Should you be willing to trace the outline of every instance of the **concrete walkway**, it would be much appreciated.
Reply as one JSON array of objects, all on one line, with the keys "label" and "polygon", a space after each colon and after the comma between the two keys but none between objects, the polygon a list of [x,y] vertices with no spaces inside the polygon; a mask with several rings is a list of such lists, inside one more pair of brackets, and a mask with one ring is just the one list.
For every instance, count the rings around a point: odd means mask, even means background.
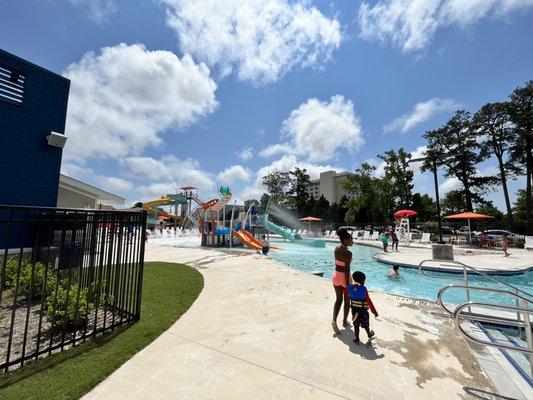
[{"label": "concrete walkway", "polygon": [[205,277],[205,286],[197,301],[170,329],[127,362],[87,395],[83,399],[261,399],[458,399],[469,398],[463,387],[495,391],[475,360],[466,344],[453,330],[451,319],[443,317],[436,305],[378,293],[372,295],[380,316],[370,321],[377,335],[374,346],[352,344],[353,332],[345,329],[339,336],[333,335],[330,325],[334,291],[326,279],[292,270],[259,255],[232,255],[206,250],[148,246],[146,260],[181,262],[196,266]]}]

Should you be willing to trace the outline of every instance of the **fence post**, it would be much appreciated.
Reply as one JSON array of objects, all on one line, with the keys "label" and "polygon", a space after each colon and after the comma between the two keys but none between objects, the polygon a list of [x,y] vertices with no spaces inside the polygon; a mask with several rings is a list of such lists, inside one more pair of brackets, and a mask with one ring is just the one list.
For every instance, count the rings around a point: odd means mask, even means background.
[{"label": "fence post", "polygon": [[139,264],[138,278],[137,293],[137,301],[135,313],[135,318],[137,321],[140,317],[141,306],[142,290],[143,275],[144,267],[145,243],[145,239],[147,218],[147,211],[143,210],[141,215],[141,219],[142,233],[139,238],[141,241],[140,245]]}]

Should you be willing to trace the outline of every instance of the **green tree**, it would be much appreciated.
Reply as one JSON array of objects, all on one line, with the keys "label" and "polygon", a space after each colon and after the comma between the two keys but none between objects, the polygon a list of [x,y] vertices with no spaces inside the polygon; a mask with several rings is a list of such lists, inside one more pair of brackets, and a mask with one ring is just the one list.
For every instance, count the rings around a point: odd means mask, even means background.
[{"label": "green tree", "polygon": [[304,213],[303,211],[304,216],[310,215],[314,213],[316,208],[317,201],[312,195],[307,197],[307,200],[304,209]]},{"label": "green tree", "polygon": [[347,210],[348,198],[345,196],[343,196],[338,203],[335,203],[330,206],[326,219],[331,222],[337,225],[342,225],[345,221]]},{"label": "green tree", "polygon": [[307,169],[300,169],[299,167],[295,167],[293,171],[289,171],[289,176],[291,179],[290,184],[290,188],[288,193],[293,197],[293,203],[295,207],[299,214],[303,214],[306,209],[306,205],[308,201],[309,195],[307,190],[310,182],[310,177],[307,173]]},{"label": "green tree", "polygon": [[481,140],[480,144],[482,152],[489,156],[494,155],[498,161],[499,171],[499,181],[502,186],[507,213],[507,218],[510,225],[513,226],[513,218],[511,205],[507,185],[507,180],[515,177],[516,169],[513,164],[507,161],[509,148],[512,144],[515,135],[510,125],[509,103],[498,102],[485,104],[473,117],[473,125]]},{"label": "green tree", "polygon": [[493,216],[495,220],[490,220],[492,221],[503,222],[504,216],[504,214],[494,205],[492,201],[488,201],[483,204],[478,205],[475,209],[475,212],[478,213]]},{"label": "green tree", "polygon": [[513,209],[515,222],[522,224],[526,224],[527,212],[527,195],[526,190],[520,188],[517,192],[516,200],[515,200]]},{"label": "green tree", "polygon": [[291,199],[289,193],[291,182],[291,178],[289,172],[279,171],[274,171],[262,177],[262,182],[267,188],[268,194],[271,200],[280,206],[289,207],[291,206]]},{"label": "green tree", "polygon": [[327,217],[329,210],[330,206],[329,201],[323,196],[325,195],[321,195],[317,201],[314,210],[312,214],[317,217],[324,219]]},{"label": "green tree", "polygon": [[402,147],[398,151],[390,150],[381,155],[377,156],[385,162],[385,178],[390,181],[392,185],[391,192],[396,208],[407,208],[411,206],[414,173],[410,168],[408,163],[411,158],[411,154],[406,152]]},{"label": "green tree", "polygon": [[447,215],[460,213],[464,211],[466,207],[466,202],[464,197],[460,190],[450,190],[444,197],[441,202],[441,207],[443,215]]},{"label": "green tree", "polygon": [[427,154],[430,158],[423,165],[422,170],[430,170],[432,166],[431,157],[438,159],[437,165],[445,167],[445,177],[456,177],[463,185],[459,191],[464,198],[467,211],[473,211],[474,201],[482,201],[482,197],[494,183],[494,177],[477,176],[476,166],[486,159],[487,155],[479,151],[475,133],[472,127],[470,113],[464,110],[458,110],[454,115],[444,126],[438,129],[426,132],[424,136],[428,144]]},{"label": "green tree", "polygon": [[258,210],[259,213],[264,213],[266,210],[266,208],[270,199],[270,197],[267,193],[263,193],[260,199]]},{"label": "green tree", "polygon": [[376,167],[364,161],[359,169],[357,169],[353,175],[349,176],[344,183],[344,187],[346,191],[351,198],[348,202],[347,206],[348,210],[346,214],[346,222],[363,222],[380,223],[385,221],[390,216],[394,206],[393,198],[391,194],[392,186],[389,180],[385,178],[376,178],[374,175]]},{"label": "green tree", "polygon": [[417,220],[423,222],[432,221],[436,219],[436,204],[432,198],[427,194],[422,195],[419,193],[415,193],[412,197],[412,209],[417,211],[418,215],[416,216]]},{"label": "green tree", "polygon": [[531,215],[533,206],[531,197],[533,173],[533,157],[532,153],[533,139],[533,80],[529,80],[524,87],[520,87],[514,90],[510,97],[510,116],[513,123],[514,131],[514,141],[511,147],[511,152],[510,162],[522,171],[525,169],[526,177],[526,227],[528,235],[533,234],[532,215]]}]

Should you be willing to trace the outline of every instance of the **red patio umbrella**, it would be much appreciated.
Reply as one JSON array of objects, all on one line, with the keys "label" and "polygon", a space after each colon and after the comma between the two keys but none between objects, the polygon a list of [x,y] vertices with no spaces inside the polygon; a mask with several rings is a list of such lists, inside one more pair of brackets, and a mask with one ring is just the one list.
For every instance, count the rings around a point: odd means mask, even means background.
[{"label": "red patio umbrella", "polygon": [[315,217],[311,216],[307,216],[309,217],[300,218],[300,221],[307,221],[309,224],[309,229],[310,231],[310,226],[312,221],[322,221],[322,219]]},{"label": "red patio umbrella", "polygon": [[468,221],[469,232],[468,239],[469,245],[471,240],[471,236],[470,234],[471,230],[470,219],[486,219],[495,218],[492,216],[470,212],[462,212],[464,213],[455,214],[443,217],[445,218],[443,219],[467,219]]},{"label": "red patio umbrella", "polygon": [[315,217],[311,216],[307,216],[309,217],[300,218],[300,221],[309,221],[307,222],[314,221],[321,221],[322,219]]},{"label": "red patio umbrella", "polygon": [[403,209],[395,212],[394,215],[395,218],[402,218],[414,216],[419,214],[416,211],[407,209]]}]

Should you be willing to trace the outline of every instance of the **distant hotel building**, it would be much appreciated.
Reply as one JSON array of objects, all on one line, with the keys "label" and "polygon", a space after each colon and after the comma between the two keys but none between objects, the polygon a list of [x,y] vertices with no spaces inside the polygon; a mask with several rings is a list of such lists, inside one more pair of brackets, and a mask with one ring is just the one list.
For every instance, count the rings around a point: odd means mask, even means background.
[{"label": "distant hotel building", "polygon": [[312,196],[316,199],[320,198],[322,195],[327,199],[330,204],[339,203],[341,199],[346,193],[343,184],[352,173],[346,172],[337,173],[334,171],[321,172],[319,179],[310,181],[307,190],[310,196]]}]

